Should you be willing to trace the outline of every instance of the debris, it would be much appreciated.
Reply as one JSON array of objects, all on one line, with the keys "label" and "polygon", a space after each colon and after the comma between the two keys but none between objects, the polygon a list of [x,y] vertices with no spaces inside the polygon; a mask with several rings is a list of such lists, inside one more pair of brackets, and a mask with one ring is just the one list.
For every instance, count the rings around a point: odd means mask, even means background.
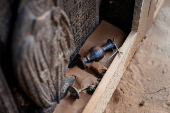
[{"label": "debris", "polygon": [[94,70],[97,75],[101,78],[102,78],[102,77],[107,70],[107,69],[102,63],[98,62],[92,62],[91,65],[91,69]]},{"label": "debris", "polygon": [[143,105],[144,107],[145,101],[142,100],[139,105],[140,106],[142,107]]}]

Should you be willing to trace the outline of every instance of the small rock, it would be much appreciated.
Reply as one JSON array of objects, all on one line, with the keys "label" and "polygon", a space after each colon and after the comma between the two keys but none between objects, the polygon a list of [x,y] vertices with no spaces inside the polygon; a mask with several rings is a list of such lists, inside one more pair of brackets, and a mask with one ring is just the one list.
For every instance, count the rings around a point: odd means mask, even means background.
[{"label": "small rock", "polygon": [[139,106],[143,107],[141,106],[144,106],[145,101],[142,100],[139,105]]}]

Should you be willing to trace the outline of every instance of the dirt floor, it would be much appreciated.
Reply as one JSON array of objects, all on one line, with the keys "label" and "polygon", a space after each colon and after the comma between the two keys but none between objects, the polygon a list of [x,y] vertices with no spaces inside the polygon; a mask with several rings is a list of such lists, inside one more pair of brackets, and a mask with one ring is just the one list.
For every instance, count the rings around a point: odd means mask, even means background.
[{"label": "dirt floor", "polygon": [[105,111],[105,113],[170,113],[170,94],[169,96],[170,90],[170,0],[166,0],[164,4],[158,14],[155,21],[154,20],[153,24],[147,34],[146,37],[141,43],[133,58],[130,63],[121,80],[110,101]]}]

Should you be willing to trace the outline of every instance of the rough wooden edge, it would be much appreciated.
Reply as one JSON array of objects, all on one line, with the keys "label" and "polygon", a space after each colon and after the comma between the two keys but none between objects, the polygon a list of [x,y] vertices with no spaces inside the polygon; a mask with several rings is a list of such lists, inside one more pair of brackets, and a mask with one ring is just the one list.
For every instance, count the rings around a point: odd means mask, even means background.
[{"label": "rough wooden edge", "polygon": [[165,1],[166,0],[157,0],[158,3],[157,3],[155,12],[154,13],[153,19],[155,19],[160,9]]},{"label": "rough wooden edge", "polygon": [[107,105],[120,80],[124,72],[136,50],[141,40],[145,35],[147,31],[146,29],[150,28],[147,26],[149,20],[153,19],[153,16],[156,4],[156,1],[152,0],[143,0],[142,6],[139,23],[138,30],[137,32],[133,31],[131,31],[131,32],[125,41],[121,48],[121,50],[123,53],[122,55],[118,54],[113,61],[106,73],[95,92],[94,93],[89,101],[85,107],[85,108],[83,111],[83,113],[102,113],[105,109]]}]

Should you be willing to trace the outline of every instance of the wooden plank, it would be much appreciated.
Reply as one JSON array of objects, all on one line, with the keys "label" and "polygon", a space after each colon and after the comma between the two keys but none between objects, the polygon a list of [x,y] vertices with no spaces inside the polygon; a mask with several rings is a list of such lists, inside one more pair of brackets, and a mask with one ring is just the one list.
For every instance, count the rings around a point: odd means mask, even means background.
[{"label": "wooden plank", "polygon": [[102,113],[105,109],[106,106],[118,84],[120,80],[132,57],[142,39],[145,35],[146,34],[146,30],[145,29],[149,28],[147,24],[150,19],[154,17],[148,15],[153,14],[153,10],[155,10],[155,8],[153,8],[157,5],[151,5],[156,2],[155,1],[149,0],[143,0],[139,23],[138,30],[137,32],[133,31],[131,31],[131,32],[125,41],[121,48],[121,50],[123,53],[122,55],[118,54],[113,61],[106,73],[96,90],[87,104],[84,110],[83,109],[83,113]]},{"label": "wooden plank", "polygon": [[153,19],[155,19],[160,9],[165,1],[166,0],[157,0],[156,7],[156,9],[154,13]]}]

